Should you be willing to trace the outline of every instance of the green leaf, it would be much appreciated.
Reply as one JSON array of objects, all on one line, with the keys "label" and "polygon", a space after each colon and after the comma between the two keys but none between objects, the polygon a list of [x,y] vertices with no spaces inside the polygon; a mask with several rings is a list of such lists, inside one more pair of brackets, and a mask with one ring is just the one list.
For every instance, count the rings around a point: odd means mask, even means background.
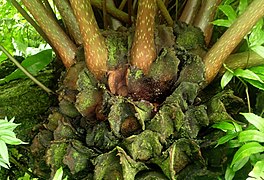
[{"label": "green leaf", "polygon": [[[9,122],[13,123],[15,119],[15,117],[13,117],[13,118],[9,120]],[[8,121],[7,116],[6,118],[5,116],[5,120]]]},{"label": "green leaf", "polygon": [[228,17],[228,21],[229,19],[232,23],[236,18],[237,16],[235,11],[232,7],[231,5],[221,5],[219,6],[219,10],[220,10]]},{"label": "green leaf", "polygon": [[225,86],[230,82],[233,77],[233,74],[231,72],[227,71],[226,71],[224,75],[222,76],[221,81],[221,87],[223,90]]},{"label": "green leaf", "polygon": [[19,177],[18,180],[31,180],[31,176],[27,173],[25,173],[23,177]]},{"label": "green leaf", "polygon": [[253,28],[250,34],[249,39],[249,45],[250,47],[257,46],[261,46],[264,42],[264,31],[262,29],[263,25],[263,21],[261,18],[261,20],[257,22],[257,23]]},{"label": "green leaf", "polygon": [[250,155],[263,152],[264,151],[264,147],[258,143],[256,142],[250,142],[246,144],[245,144],[238,149],[234,156],[232,161],[231,166],[235,172],[240,167],[242,166],[240,165],[244,163],[246,159],[243,158],[249,158]]},{"label": "green leaf", "polygon": [[236,123],[237,122],[232,122],[235,128],[235,132],[238,132],[242,131],[242,126]]},{"label": "green leaf", "polygon": [[4,53],[3,54],[1,50],[0,55],[0,63],[6,59],[7,59],[7,57]]},{"label": "green leaf", "polygon": [[254,166],[254,167],[250,173],[249,172],[249,176],[256,179],[256,180],[259,179],[264,179],[264,160],[260,161],[258,161]]},{"label": "green leaf", "polygon": [[11,136],[15,137],[15,133],[12,131],[4,129],[2,129],[4,130],[0,129],[0,137],[5,136]]},{"label": "green leaf", "polygon": [[260,142],[264,142],[264,133],[257,130],[244,130],[246,131],[242,131],[238,136],[238,138],[239,142],[243,142],[256,141],[262,143]]},{"label": "green leaf", "polygon": [[245,81],[249,83],[253,86],[261,90],[264,90],[264,83],[259,82],[259,81],[247,79],[244,79]]},{"label": "green leaf", "polygon": [[62,180],[63,174],[63,169],[61,166],[56,172],[54,176],[53,180]]},{"label": "green leaf", "polygon": [[226,5],[228,5],[234,2],[236,0],[225,0],[224,3]]},{"label": "green leaf", "polygon": [[232,167],[233,171],[235,171],[235,172],[241,169],[241,167],[242,169],[244,165],[248,162],[249,158],[249,156],[242,158],[235,162]]},{"label": "green leaf", "polygon": [[262,132],[264,132],[264,118],[261,117],[252,113],[241,113],[246,119],[249,123],[253,124],[256,128]]},{"label": "green leaf", "polygon": [[227,166],[227,168],[225,174],[225,180],[232,180],[233,179],[235,175],[235,171],[231,170],[233,169],[229,167],[231,166]]},{"label": "green leaf", "polygon": [[[35,55],[28,57],[20,64],[25,68],[34,76],[35,76],[49,64],[52,60],[52,51],[50,48],[49,50],[45,50]],[[9,81],[21,78],[26,78],[27,76],[19,69],[18,69],[14,71],[14,72],[7,76],[3,79],[5,82],[9,82]]]},{"label": "green leaf", "polygon": [[[251,67],[250,70],[256,74],[264,81],[264,65],[260,65],[260,66]],[[263,62],[264,64],[264,61]]]},{"label": "green leaf", "polygon": [[15,49],[16,50],[22,52],[24,54],[26,54],[26,50],[28,46],[26,45],[28,44],[23,43],[23,42],[16,39],[12,38],[12,43]]},{"label": "green leaf", "polygon": [[244,69],[236,69],[234,72],[234,74],[235,76],[244,78],[258,81],[262,83],[264,83],[257,74],[256,74],[250,70],[248,69],[242,70]]},{"label": "green leaf", "polygon": [[228,142],[229,148],[236,148],[241,146],[244,144],[241,143],[236,139],[232,140],[231,140]]},{"label": "green leaf", "polygon": [[227,133],[227,134],[219,139],[217,145],[214,147],[216,147],[225,143],[235,138],[236,136],[237,138],[238,133]]},{"label": "green leaf", "polygon": [[232,23],[232,21],[223,19],[218,19],[214,21],[213,20],[212,24],[217,26],[230,27]]},{"label": "green leaf", "polygon": [[19,139],[13,136],[0,136],[0,140],[2,140],[7,144],[14,145],[25,144],[24,142]]},{"label": "green leaf", "polygon": [[9,164],[9,159],[8,150],[6,144],[3,140],[0,140],[0,148],[1,146],[0,153],[0,157],[2,158],[3,162],[7,164],[8,166]]},{"label": "green leaf", "polygon": [[212,127],[215,128],[219,129],[225,132],[230,131],[235,132],[235,126],[231,123],[224,121],[221,122],[213,125]]},{"label": "green leaf", "polygon": [[7,164],[6,162],[5,164],[5,160],[4,162],[3,157],[2,159],[0,155],[0,171],[2,166],[3,167],[7,169],[9,169],[9,168]]},{"label": "green leaf", "polygon": [[264,159],[264,154],[257,153],[250,156],[250,162],[253,166],[259,161]]},{"label": "green leaf", "polygon": [[251,49],[262,57],[264,58],[264,46],[255,46],[251,47]]},{"label": "green leaf", "polygon": [[247,7],[248,5],[248,1],[246,0],[240,0],[238,8],[238,13],[239,15],[243,13]]},{"label": "green leaf", "polygon": [[14,124],[16,123],[9,122],[2,120],[0,120],[0,130],[7,130],[12,131],[20,124]]}]

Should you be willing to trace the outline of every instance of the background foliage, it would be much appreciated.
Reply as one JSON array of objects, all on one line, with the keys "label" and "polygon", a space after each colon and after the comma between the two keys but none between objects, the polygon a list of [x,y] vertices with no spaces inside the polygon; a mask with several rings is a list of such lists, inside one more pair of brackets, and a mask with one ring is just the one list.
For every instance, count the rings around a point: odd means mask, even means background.
[{"label": "background foliage", "polygon": [[[0,11],[1,9],[0,18],[0,44],[3,46],[13,55],[27,56],[39,52],[39,51],[50,47],[46,47],[46,43],[44,41],[41,37],[35,30],[14,7],[9,1],[5,0],[0,0]],[[0,62],[7,58],[1,51],[0,53]]]}]

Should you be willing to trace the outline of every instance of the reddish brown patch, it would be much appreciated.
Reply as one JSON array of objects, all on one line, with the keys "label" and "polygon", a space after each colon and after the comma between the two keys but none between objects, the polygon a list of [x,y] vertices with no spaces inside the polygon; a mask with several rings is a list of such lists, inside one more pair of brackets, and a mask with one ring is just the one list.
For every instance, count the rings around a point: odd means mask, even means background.
[{"label": "reddish brown patch", "polygon": [[117,69],[113,71],[109,71],[108,80],[109,90],[110,88],[111,93],[116,94],[123,96],[127,96],[127,92],[126,79],[127,69],[126,67],[122,67],[122,68]]}]

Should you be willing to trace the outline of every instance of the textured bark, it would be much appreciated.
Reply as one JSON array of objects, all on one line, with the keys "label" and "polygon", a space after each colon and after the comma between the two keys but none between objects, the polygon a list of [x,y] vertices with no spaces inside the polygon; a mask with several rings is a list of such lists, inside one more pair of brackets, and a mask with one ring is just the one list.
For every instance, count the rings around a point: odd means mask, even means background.
[{"label": "textured bark", "polygon": [[54,2],[59,11],[62,18],[66,26],[69,33],[73,38],[74,39],[76,44],[80,45],[83,42],[82,39],[80,31],[78,24],[68,0],[54,0]]},{"label": "textured bark", "polygon": [[223,0],[207,0],[202,2],[200,9],[196,17],[195,16],[194,26],[199,27],[203,32],[205,37],[205,41],[207,45],[208,45],[211,39],[212,34],[213,30],[213,26],[211,22],[213,21],[217,8],[217,7],[221,2]]},{"label": "textured bark", "polygon": [[248,7],[245,12],[238,17],[238,18],[214,45],[208,52],[204,58],[205,65],[206,71],[206,79],[208,85],[214,78],[217,74],[222,65],[226,59],[231,53],[234,49],[244,37],[252,28],[255,25],[258,20],[264,16],[264,0],[254,0]]},{"label": "textured bark", "polygon": [[50,5],[48,1],[49,0],[42,0],[42,2],[47,11],[48,12],[49,12],[51,16],[53,16],[54,19],[57,19],[55,13],[54,14],[53,10]]},{"label": "textured bark", "polygon": [[140,0],[139,3],[138,8],[138,12],[136,24],[135,34],[131,51],[131,64],[143,70],[144,73],[147,74],[149,70],[150,66],[155,59],[156,57],[156,51],[154,39],[154,26],[155,22],[156,6],[156,0]]},{"label": "textured bark", "polygon": [[77,49],[73,42],[72,42],[56,21],[54,19],[46,10],[45,8],[39,1],[35,0],[22,0],[23,3],[27,8],[33,16],[48,38],[58,54],[61,58],[66,68],[68,68],[75,63],[75,56]]},{"label": "textured bark", "polygon": [[199,7],[200,7],[201,0],[188,0],[186,4],[179,20],[182,22],[184,22],[188,24],[192,24],[194,20],[194,19]]},{"label": "textured bark", "polygon": [[95,19],[94,15],[90,2],[90,0],[70,0],[70,2],[80,27],[81,34],[83,38],[85,53],[86,64],[89,70],[94,74],[96,78],[100,80],[105,74],[107,71],[107,58],[108,54],[106,44],[105,44],[103,36],[101,34]]}]

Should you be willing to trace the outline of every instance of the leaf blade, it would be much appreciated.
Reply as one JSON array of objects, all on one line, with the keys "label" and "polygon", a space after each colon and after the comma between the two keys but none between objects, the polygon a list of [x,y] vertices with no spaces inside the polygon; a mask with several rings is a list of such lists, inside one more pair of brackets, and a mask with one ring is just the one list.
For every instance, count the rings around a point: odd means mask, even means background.
[{"label": "leaf blade", "polygon": [[264,132],[264,118],[261,117],[252,113],[241,113],[246,119],[247,121],[253,125],[262,132]]},{"label": "leaf blade", "polygon": [[251,154],[253,154],[260,153],[264,151],[264,147],[258,143],[256,142],[251,142],[247,143],[240,147],[235,154],[231,163],[231,165],[232,169],[235,165],[235,167],[239,165],[244,158],[248,157],[248,159]]},{"label": "leaf blade", "polygon": [[257,130],[244,130],[246,131],[241,131],[243,132],[239,133],[238,138],[239,142],[243,142],[256,141],[262,143],[260,142],[264,142],[264,133]]}]

